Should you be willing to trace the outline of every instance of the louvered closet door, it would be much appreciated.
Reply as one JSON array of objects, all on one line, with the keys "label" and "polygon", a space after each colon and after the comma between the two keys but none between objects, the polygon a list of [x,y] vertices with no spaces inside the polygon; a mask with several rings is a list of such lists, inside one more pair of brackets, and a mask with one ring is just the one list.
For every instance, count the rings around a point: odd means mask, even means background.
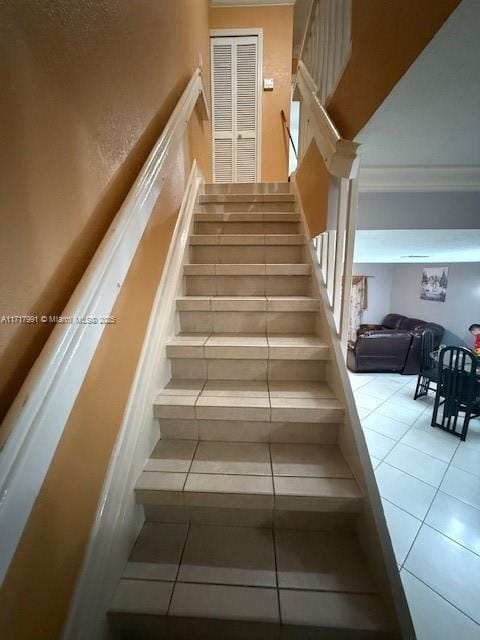
[{"label": "louvered closet door", "polygon": [[211,42],[212,70],[213,136],[213,165],[215,182],[253,182],[257,181],[258,103],[258,37],[213,37]]}]

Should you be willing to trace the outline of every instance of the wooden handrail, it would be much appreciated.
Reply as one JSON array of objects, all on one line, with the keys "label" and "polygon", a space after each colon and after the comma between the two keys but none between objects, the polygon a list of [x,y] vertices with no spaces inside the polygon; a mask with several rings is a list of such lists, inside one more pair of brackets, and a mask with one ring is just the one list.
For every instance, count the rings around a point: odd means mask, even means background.
[{"label": "wooden handrail", "polygon": [[309,35],[312,24],[315,16],[316,9],[317,3],[318,5],[318,0],[311,0],[311,3],[302,39],[298,60],[302,60],[305,48]]},{"label": "wooden handrail", "polygon": [[281,113],[281,117],[283,125],[286,129],[288,136],[294,152],[296,158],[298,161],[298,154],[293,140],[289,126],[287,122],[285,114],[283,108],[280,113]]}]

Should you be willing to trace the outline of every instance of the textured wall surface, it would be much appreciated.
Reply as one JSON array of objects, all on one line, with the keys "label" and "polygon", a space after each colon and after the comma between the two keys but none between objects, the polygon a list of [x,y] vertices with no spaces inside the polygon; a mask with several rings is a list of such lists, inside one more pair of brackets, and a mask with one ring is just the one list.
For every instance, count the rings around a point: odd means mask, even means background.
[{"label": "textured wall surface", "polygon": [[[28,2],[1,4],[4,21],[10,24],[2,44],[10,46],[10,63],[18,68],[15,83],[8,89],[9,100],[18,99],[17,113],[3,92],[0,99],[9,106],[9,124],[17,129],[8,133],[10,160],[22,175],[7,165],[9,181],[2,191],[2,254],[11,264],[7,274],[2,273],[2,301],[28,309],[52,305],[46,313],[59,312],[168,117],[198,61],[199,51],[208,63],[208,4],[202,0],[176,1],[110,0],[106,2]],[[208,127],[195,113],[112,311],[118,322],[105,330],[88,371],[0,592],[0,636],[6,640],[55,640],[60,637],[130,389],[151,310],[193,157],[197,155],[208,178],[210,150]],[[27,332],[8,336],[7,349],[15,339],[13,354],[34,356]],[[35,94],[27,104],[20,97],[29,91]],[[19,60],[14,61],[13,48],[19,47]],[[18,149],[14,143],[14,134],[18,135]]]},{"label": "textured wall surface", "polygon": [[210,8],[210,29],[263,28],[263,77],[274,77],[274,91],[263,91],[262,108],[262,143],[261,182],[286,181],[288,176],[288,139],[283,127],[280,114],[283,108],[289,123],[291,95],[292,48],[293,26],[293,6],[248,6],[242,7]]},{"label": "textured wall surface", "polygon": [[[2,89],[0,93],[0,118],[2,122],[0,212],[0,315],[60,314],[159,134],[202,54],[205,74],[209,79],[208,0],[85,0],[1,0],[0,5],[0,26]],[[51,331],[52,325],[0,325],[0,421],[5,413]],[[202,167],[209,175],[209,153]]]}]

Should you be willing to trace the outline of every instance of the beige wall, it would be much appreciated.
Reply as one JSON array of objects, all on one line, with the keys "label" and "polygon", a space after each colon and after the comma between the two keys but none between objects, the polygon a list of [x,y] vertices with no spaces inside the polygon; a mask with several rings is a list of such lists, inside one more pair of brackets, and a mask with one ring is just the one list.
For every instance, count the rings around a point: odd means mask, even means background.
[{"label": "beige wall", "polygon": [[[18,81],[11,93],[22,106],[17,120],[11,104],[8,117],[16,124],[22,155],[13,143],[13,134],[7,138],[18,170],[27,170],[23,178],[8,166],[11,183],[2,195],[2,239],[14,265],[3,280],[2,299],[14,305],[50,305],[59,313],[65,301],[43,297],[47,289],[66,298],[158,134],[198,61],[198,51],[208,63],[208,9],[206,1],[144,1],[110,0],[104,3],[78,3],[74,0],[12,3],[3,10],[12,34],[2,34],[13,62],[13,47],[19,46]],[[84,553],[109,461],[128,397],[151,308],[167,252],[193,155],[198,155],[204,172],[209,173],[209,130],[194,111],[188,132],[142,239],[113,310],[118,322],[105,329],[0,592],[0,637],[10,640],[59,639]],[[47,86],[34,85],[42,118],[19,99],[21,83],[26,90],[38,71]],[[27,330],[15,340],[30,356]],[[111,78],[111,98],[103,86]],[[30,135],[21,137],[23,119]],[[49,98],[49,93],[63,84],[63,89]],[[14,188],[26,184],[17,195]],[[33,55],[32,46],[41,52]]]},{"label": "beige wall", "polygon": [[263,28],[263,77],[274,77],[275,86],[273,91],[263,92],[262,107],[262,146],[261,181],[286,181],[288,176],[288,139],[282,125],[280,113],[283,108],[289,122],[291,93],[292,47],[293,29],[293,6],[250,6],[242,7],[210,8],[210,29]]},{"label": "beige wall", "polygon": [[[202,53],[207,81],[209,75],[208,0],[101,0],[85,3],[72,0],[4,0],[0,4],[0,33],[2,68],[5,72],[0,95],[0,120],[2,124],[0,211],[0,317],[7,314],[60,314],[160,132]],[[23,326],[1,324],[0,329],[0,421],[4,415],[53,327],[44,325]],[[210,154],[201,159],[208,178]]]},{"label": "beige wall", "polygon": [[354,0],[352,20],[352,54],[339,83],[327,107],[329,113],[344,138],[352,139],[356,136],[458,4],[461,0],[358,0]]}]

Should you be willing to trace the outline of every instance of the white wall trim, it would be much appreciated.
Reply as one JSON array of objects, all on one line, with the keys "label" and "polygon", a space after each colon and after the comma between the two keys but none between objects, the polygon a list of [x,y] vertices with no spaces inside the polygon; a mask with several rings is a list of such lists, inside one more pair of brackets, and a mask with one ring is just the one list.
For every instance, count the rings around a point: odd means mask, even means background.
[{"label": "white wall trim", "polygon": [[319,100],[317,87],[304,63],[299,60],[296,80],[302,99],[302,105],[307,109],[307,120],[320,152],[330,173],[339,177],[350,179],[357,177],[359,168],[359,158],[357,151],[359,144],[348,140],[342,139],[333,122]]},{"label": "white wall trim", "polygon": [[252,36],[263,37],[263,28],[232,28],[230,29],[210,29],[210,37],[233,37]]},{"label": "white wall trim", "polygon": [[362,165],[359,176],[360,192],[415,192],[480,191],[480,166],[474,166],[383,166],[368,166]]},{"label": "white wall trim", "polygon": [[[68,419],[70,413],[105,327],[101,324],[57,324],[25,381],[6,417],[3,426],[10,435],[0,456],[0,586],[3,581]],[[119,211],[114,219],[62,315],[78,318],[109,316],[129,268],[160,192],[173,155],[184,135],[190,117],[198,98],[202,98],[204,115],[208,115],[208,104],[200,70],[198,68],[193,74],[164,129]]]},{"label": "white wall trim", "polygon": [[194,207],[202,180],[194,161],[180,209],[160,282],[156,294],[135,375],[97,510],[81,572],[71,604],[68,619],[62,636],[63,640],[96,640],[105,637],[107,626],[107,613],[113,594],[122,574],[133,544],[144,521],[143,507],[135,503],[134,487],[137,479],[159,436],[158,422],[153,418],[153,404],[155,395],[170,379],[170,364],[165,353],[165,345],[168,339],[176,333],[175,320],[175,299],[180,293],[183,281],[183,265],[188,256],[188,240]]}]

